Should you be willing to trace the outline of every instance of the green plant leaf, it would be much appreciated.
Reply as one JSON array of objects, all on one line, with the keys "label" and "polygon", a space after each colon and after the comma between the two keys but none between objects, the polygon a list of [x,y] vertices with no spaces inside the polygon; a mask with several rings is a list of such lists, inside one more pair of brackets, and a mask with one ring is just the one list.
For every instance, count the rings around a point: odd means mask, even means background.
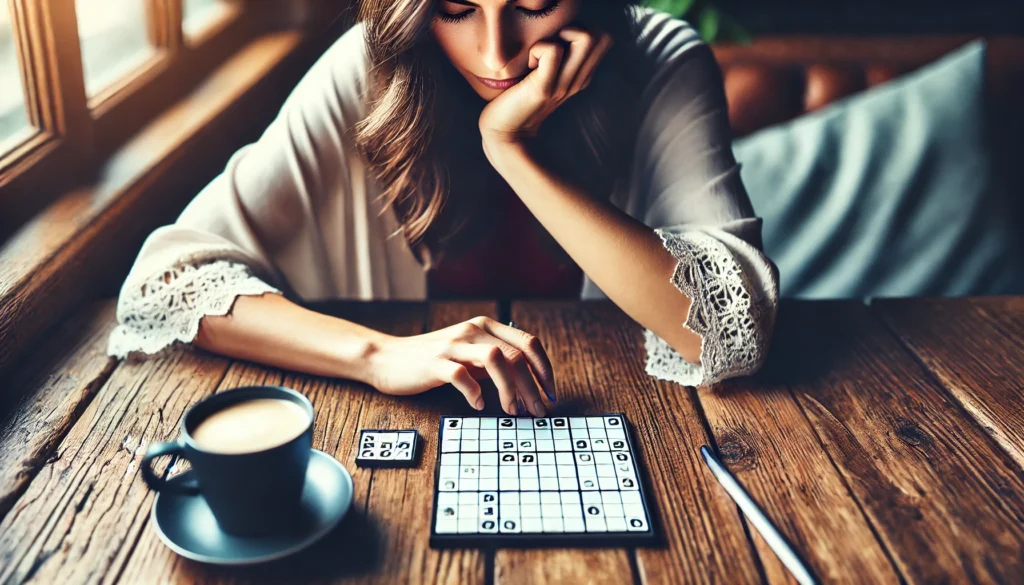
[{"label": "green plant leaf", "polygon": [[722,34],[725,38],[722,40],[729,40],[741,45],[747,45],[752,43],[752,34],[741,25],[737,21],[725,14],[720,14],[720,27]]},{"label": "green plant leaf", "polygon": [[680,18],[690,11],[693,7],[695,0],[646,0],[646,4],[650,7],[660,11],[665,12],[675,17]]},{"label": "green plant leaf", "polygon": [[720,28],[720,14],[717,8],[713,7],[709,7],[700,12],[699,21],[698,29],[702,37],[709,43],[714,42],[718,36]]}]

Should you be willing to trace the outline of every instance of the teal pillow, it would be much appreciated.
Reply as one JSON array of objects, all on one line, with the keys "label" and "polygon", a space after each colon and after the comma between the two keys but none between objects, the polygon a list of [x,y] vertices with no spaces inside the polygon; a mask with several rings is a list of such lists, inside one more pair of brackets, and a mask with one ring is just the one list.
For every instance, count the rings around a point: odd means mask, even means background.
[{"label": "teal pillow", "polygon": [[734,150],[741,167],[741,175],[757,214],[764,219],[763,237],[766,252],[780,266],[782,295],[805,298],[861,298],[879,296],[951,296],[1024,292],[1024,263],[1013,260],[1019,244],[1014,233],[1012,207],[992,179],[985,138],[985,42],[978,40],[917,71],[790,122],[764,130],[734,143]]}]

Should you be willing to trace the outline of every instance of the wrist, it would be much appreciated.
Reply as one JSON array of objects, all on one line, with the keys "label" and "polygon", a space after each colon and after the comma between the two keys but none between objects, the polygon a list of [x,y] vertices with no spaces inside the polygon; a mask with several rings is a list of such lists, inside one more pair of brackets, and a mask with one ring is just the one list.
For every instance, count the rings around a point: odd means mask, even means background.
[{"label": "wrist", "polygon": [[485,154],[492,166],[502,174],[503,169],[516,161],[520,161],[529,157],[529,146],[524,140],[503,135],[497,135],[484,132],[482,141]]},{"label": "wrist", "polygon": [[359,326],[357,330],[349,331],[350,342],[335,345],[339,349],[335,352],[336,376],[352,380],[376,387],[378,377],[380,357],[384,348],[394,336],[364,327]]}]

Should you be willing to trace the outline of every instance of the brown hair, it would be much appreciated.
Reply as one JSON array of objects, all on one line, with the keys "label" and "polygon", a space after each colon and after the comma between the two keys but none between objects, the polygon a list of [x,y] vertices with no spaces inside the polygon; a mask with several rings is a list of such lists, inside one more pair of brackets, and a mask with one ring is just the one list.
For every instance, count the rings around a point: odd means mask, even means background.
[{"label": "brown hair", "polygon": [[[498,220],[488,212],[488,195],[505,184],[483,154],[477,122],[486,101],[479,97],[443,53],[429,31],[438,0],[361,0],[358,19],[364,22],[370,69],[368,115],[356,125],[356,142],[383,191],[384,209],[394,208],[400,225],[399,230],[427,268],[450,250],[466,249]],[[598,66],[587,89],[570,98],[542,123],[534,152],[557,175],[585,189],[592,196],[607,199],[613,187],[628,171],[636,128],[636,109],[645,71],[636,49],[636,19],[632,12],[637,0],[584,0],[576,24],[590,31],[607,31],[615,42]],[[571,168],[594,169],[585,176],[569,176]]]}]

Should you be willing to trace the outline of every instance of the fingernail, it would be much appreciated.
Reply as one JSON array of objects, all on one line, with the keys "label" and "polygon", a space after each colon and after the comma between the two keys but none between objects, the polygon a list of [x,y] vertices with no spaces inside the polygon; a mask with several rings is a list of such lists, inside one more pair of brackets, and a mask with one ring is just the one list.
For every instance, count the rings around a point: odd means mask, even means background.
[{"label": "fingernail", "polygon": [[484,401],[483,396],[479,397],[475,404],[475,409],[479,411],[479,410],[483,410],[484,406]]},{"label": "fingernail", "polygon": [[533,403],[536,416],[540,417],[544,417],[546,414],[546,410],[541,400],[537,400]]}]

